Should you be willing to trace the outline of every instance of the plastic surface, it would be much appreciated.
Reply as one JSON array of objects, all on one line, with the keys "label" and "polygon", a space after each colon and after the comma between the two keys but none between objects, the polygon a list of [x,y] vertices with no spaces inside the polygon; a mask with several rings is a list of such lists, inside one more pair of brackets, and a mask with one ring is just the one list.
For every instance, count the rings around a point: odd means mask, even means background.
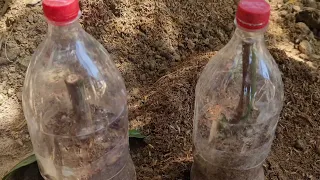
[{"label": "plastic surface", "polygon": [[76,19],[77,19],[80,9],[78,0],[43,0],[42,4],[43,6],[43,10],[45,15],[48,20],[61,24],[67,23]]},{"label": "plastic surface", "polygon": [[283,105],[283,85],[280,72],[277,65],[267,49],[264,40],[264,29],[257,31],[248,31],[238,27],[233,37],[229,43],[209,62],[203,71],[198,81],[196,89],[193,138],[194,150],[194,162],[191,175],[192,180],[264,180],[264,174],[262,166],[270,151],[276,128]]},{"label": "plastic surface", "polygon": [[237,24],[243,28],[250,30],[255,30],[265,28],[268,24],[270,16],[270,5],[264,0],[241,0],[238,5],[237,13],[236,16]]},{"label": "plastic surface", "polygon": [[118,70],[107,52],[100,43],[82,29],[77,20],[65,26],[56,26],[50,22],[47,39],[41,44],[34,54],[27,71],[23,94],[23,107],[29,131],[42,176],[46,179],[53,180],[135,180],[136,178],[134,166],[129,153],[129,148],[127,104],[127,96],[124,82]]}]

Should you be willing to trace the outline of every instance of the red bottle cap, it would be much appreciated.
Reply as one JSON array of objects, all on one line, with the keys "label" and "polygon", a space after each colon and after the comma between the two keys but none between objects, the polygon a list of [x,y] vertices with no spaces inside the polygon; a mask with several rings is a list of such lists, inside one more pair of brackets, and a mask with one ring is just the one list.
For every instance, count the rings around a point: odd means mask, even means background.
[{"label": "red bottle cap", "polygon": [[236,14],[236,18],[237,24],[241,27],[251,30],[256,30],[261,29],[267,26],[269,22],[270,14],[270,5],[264,0],[241,0],[238,5],[238,9]]},{"label": "red bottle cap", "polygon": [[80,10],[79,5],[79,1],[77,0],[43,0],[43,9],[44,13],[48,20],[59,23],[66,23],[71,21],[77,18],[78,15]]}]

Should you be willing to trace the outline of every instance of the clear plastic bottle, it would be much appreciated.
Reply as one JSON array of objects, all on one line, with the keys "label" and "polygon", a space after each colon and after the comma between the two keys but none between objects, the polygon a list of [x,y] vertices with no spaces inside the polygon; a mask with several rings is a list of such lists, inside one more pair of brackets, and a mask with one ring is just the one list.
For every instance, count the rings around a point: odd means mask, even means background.
[{"label": "clear plastic bottle", "polygon": [[283,105],[283,85],[280,72],[277,65],[267,49],[265,44],[264,35],[269,21],[270,13],[270,5],[263,0],[243,0],[239,3],[236,18],[237,28],[231,40],[207,65],[199,78],[196,91],[193,138],[194,150],[194,163],[192,169],[191,176],[192,180],[261,180],[265,179],[262,165],[270,151],[276,128]]},{"label": "clear plastic bottle", "polygon": [[28,123],[28,127],[34,150],[42,176],[46,179],[51,180],[136,180],[135,169],[129,153],[129,147],[126,90],[122,77],[104,47],[91,36],[84,31],[78,21],[80,13],[78,0],[43,0],[43,9],[48,22],[48,34],[46,40],[38,47],[29,65],[25,81],[23,95],[23,105],[24,113]]}]

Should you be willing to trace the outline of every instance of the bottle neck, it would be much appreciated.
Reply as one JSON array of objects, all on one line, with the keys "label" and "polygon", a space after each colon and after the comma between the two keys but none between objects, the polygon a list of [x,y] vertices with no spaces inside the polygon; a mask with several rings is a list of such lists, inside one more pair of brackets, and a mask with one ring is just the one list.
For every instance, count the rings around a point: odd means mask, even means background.
[{"label": "bottle neck", "polygon": [[255,44],[256,43],[264,43],[264,33],[265,33],[267,28],[260,29],[258,30],[253,30],[255,31],[245,29],[239,26],[238,25],[235,31],[233,39],[234,38],[235,38],[239,39],[244,42]]},{"label": "bottle neck", "polygon": [[76,19],[70,22],[64,23],[63,24],[50,21],[48,21],[48,37],[54,40],[67,40],[74,39],[82,28],[79,22],[79,18]]}]

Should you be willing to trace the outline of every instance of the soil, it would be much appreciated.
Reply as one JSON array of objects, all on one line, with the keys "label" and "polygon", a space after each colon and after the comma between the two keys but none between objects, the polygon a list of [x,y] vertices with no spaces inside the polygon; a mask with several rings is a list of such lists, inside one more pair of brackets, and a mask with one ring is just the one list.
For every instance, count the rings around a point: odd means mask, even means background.
[{"label": "soil", "polygon": [[201,156],[198,155],[194,156],[194,163],[192,167],[191,178],[194,180],[209,180],[213,179],[222,180],[226,179],[231,180],[248,180],[252,179],[257,180],[261,180],[265,179],[264,176],[264,172],[262,166],[261,168],[261,164],[257,167],[246,170],[233,170],[222,168],[216,166],[212,166],[212,164],[201,157]]},{"label": "soil", "polygon": [[[82,17],[81,22],[86,31],[93,35],[112,55],[126,82],[128,93],[130,127],[139,129],[148,136],[145,140],[146,146],[132,148],[131,152],[139,180],[159,179],[189,179],[192,162],[192,125],[195,83],[203,67],[214,54],[228,42],[234,29],[233,21],[236,7],[233,0],[203,0],[199,1],[171,0],[81,0]],[[301,26],[297,27],[297,15],[310,3],[300,0],[273,0],[271,3],[273,10],[267,37],[267,43],[282,72],[285,88],[285,106],[282,113],[272,151],[263,167],[268,180],[305,179],[320,180],[320,136],[319,132],[320,122],[320,43],[317,38],[319,30],[314,26]],[[35,0],[12,0],[5,15],[0,18],[0,178],[18,162],[32,152],[32,148],[21,106],[21,93],[25,72],[32,54],[41,41],[45,38],[47,27],[41,11],[41,5]],[[1,6],[4,0],[0,0]]]}]

